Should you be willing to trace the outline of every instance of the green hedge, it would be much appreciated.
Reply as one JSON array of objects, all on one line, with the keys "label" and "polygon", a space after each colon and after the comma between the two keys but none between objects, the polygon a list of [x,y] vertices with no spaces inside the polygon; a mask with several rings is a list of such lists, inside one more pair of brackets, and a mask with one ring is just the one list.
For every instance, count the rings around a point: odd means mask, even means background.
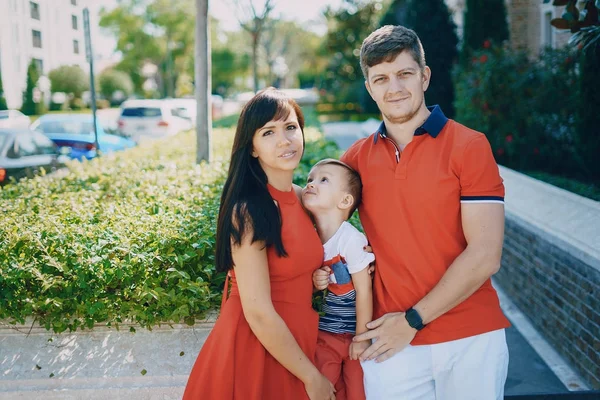
[{"label": "green hedge", "polygon": [[[26,318],[33,317],[40,325],[57,332],[89,328],[99,323],[114,326],[131,321],[148,328],[163,323],[192,323],[219,304],[224,277],[214,271],[214,239],[219,200],[225,177],[233,130],[217,128],[214,132],[215,160],[212,164],[195,165],[195,137],[190,131],[172,139],[83,163],[73,162],[65,176],[44,176],[6,186],[0,190],[0,201],[3,217],[0,225],[0,318],[12,323],[24,323]],[[308,129],[305,157],[296,177],[296,182],[303,183],[310,164],[337,151],[336,146],[323,140],[315,129]]]},{"label": "green hedge", "polygon": [[[598,106],[582,101],[580,57],[570,48],[544,51],[538,60],[531,60],[525,52],[494,46],[474,53],[472,59],[457,67],[454,73],[456,89],[456,120],[485,133],[489,139],[498,163],[523,172],[538,171],[547,174],[559,175],[582,180],[591,184],[600,182],[597,172],[597,155],[600,150],[596,136],[580,126],[581,112],[588,110],[595,110]],[[590,137],[595,140],[583,140]]]}]

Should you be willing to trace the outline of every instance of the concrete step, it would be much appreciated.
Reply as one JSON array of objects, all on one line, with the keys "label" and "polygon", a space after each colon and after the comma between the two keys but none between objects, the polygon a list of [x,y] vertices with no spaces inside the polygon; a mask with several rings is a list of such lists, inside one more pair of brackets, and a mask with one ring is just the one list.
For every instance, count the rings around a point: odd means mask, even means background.
[{"label": "concrete step", "polygon": [[30,325],[14,327],[0,323],[0,400],[27,400],[31,399],[62,400],[88,399],[93,400],[116,399],[138,400],[159,399],[181,399],[189,373],[201,347],[214,324],[214,317],[190,327],[185,325],[161,326],[150,331],[137,327],[135,333],[130,332],[131,325],[122,325],[119,331],[103,327],[96,327],[91,331],[86,331],[56,335],[36,326],[30,331]]}]

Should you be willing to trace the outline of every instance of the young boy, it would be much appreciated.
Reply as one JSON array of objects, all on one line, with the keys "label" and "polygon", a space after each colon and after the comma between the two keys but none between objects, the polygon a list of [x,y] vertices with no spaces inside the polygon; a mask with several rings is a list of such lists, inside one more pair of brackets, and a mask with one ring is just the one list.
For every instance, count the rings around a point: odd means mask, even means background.
[{"label": "young boy", "polygon": [[336,400],[365,400],[362,369],[358,357],[371,344],[362,342],[352,343],[352,336],[368,331],[366,324],[372,320],[372,285],[368,270],[369,264],[374,261],[374,254],[363,251],[368,242],[363,234],[347,222],[360,203],[362,187],[359,175],[345,163],[332,159],[324,159],[313,166],[309,174],[306,186],[302,191],[303,206],[312,214],[320,237],[324,247],[324,267],[330,273],[328,282],[319,281],[315,273],[314,285],[319,290],[328,289],[323,308],[324,315],[320,318],[316,360],[317,367],[336,387]]}]

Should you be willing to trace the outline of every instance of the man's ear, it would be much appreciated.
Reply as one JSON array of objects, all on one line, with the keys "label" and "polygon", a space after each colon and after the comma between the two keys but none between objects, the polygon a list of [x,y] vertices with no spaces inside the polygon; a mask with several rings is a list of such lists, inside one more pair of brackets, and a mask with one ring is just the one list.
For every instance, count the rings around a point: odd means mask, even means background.
[{"label": "man's ear", "polygon": [[427,66],[426,65],[423,69],[422,73],[423,85],[423,91],[425,91],[427,90],[430,83],[431,75],[431,69]]},{"label": "man's ear", "polygon": [[372,94],[370,86],[367,80],[365,80],[365,86],[368,92],[372,98],[374,101],[375,99],[373,98],[373,94]]},{"label": "man's ear", "polygon": [[354,203],[354,198],[351,194],[347,193],[342,197],[342,198],[338,204],[338,208],[345,210],[350,209]]}]

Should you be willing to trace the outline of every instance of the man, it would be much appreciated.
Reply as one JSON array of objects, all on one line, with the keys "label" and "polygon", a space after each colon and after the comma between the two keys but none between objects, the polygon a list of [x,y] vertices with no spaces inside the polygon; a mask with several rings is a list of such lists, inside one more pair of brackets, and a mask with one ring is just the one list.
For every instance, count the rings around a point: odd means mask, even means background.
[{"label": "man", "polygon": [[509,360],[504,330],[510,324],[502,312],[490,278],[500,267],[504,228],[504,187],[488,141],[484,135],[446,118],[438,106],[426,107],[424,98],[432,73],[426,65],[423,48],[415,32],[401,26],[384,26],[367,37],[362,44],[360,59],[367,89],[383,114],[383,121],[376,133],[358,141],[343,155],[342,160],[359,172],[363,182],[363,202],[360,208],[360,218],[377,260],[374,278],[374,320],[367,325],[369,331],[355,337],[355,341],[373,340],[373,344],[361,354],[367,399],[472,400],[502,399]]}]

